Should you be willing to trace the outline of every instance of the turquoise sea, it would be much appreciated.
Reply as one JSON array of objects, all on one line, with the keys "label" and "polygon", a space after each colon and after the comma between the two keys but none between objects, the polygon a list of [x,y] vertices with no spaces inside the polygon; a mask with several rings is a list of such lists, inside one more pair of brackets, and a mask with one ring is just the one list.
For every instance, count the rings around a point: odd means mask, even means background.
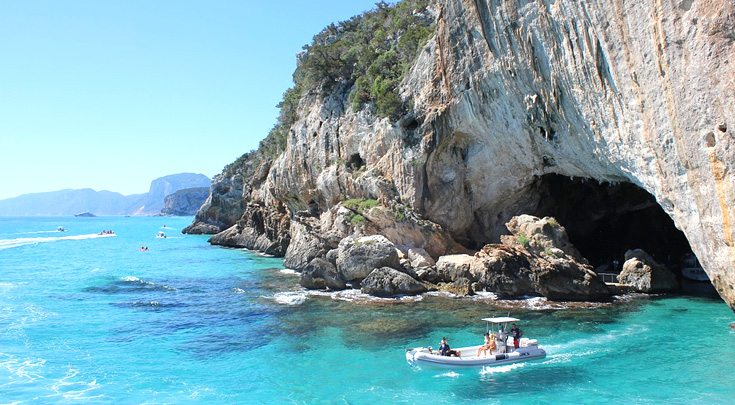
[{"label": "turquoise sea", "polygon": [[[710,298],[627,297],[616,304],[591,307],[564,306],[537,299],[504,303],[487,298],[461,299],[433,296],[400,300],[374,300],[355,293],[306,293],[299,288],[297,275],[282,269],[282,261],[241,250],[211,247],[204,236],[187,236],[179,232],[192,218],[106,218],[0,218],[0,403],[278,403],[372,404],[379,403],[734,403],[735,394],[735,332],[729,326],[735,317],[723,302]],[[485,325],[478,318],[509,313],[519,318],[526,337],[538,338],[549,354],[546,359],[532,363],[469,371],[411,369],[403,356],[407,347],[434,345],[445,335],[454,346],[479,344]],[[114,229],[115,237],[97,237],[102,229]],[[138,251],[141,244],[150,247],[148,252]],[[154,238],[162,230],[169,238]],[[54,231],[62,225],[67,232]]]}]

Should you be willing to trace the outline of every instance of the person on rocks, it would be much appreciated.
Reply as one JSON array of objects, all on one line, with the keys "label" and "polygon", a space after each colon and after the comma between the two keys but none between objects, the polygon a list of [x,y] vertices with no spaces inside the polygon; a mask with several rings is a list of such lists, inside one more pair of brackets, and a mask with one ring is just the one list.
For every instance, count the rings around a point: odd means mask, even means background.
[{"label": "person on rocks", "polygon": [[510,331],[512,336],[513,336],[514,346],[515,349],[518,349],[520,345],[520,340],[522,336],[523,332],[517,327],[515,323],[513,323]]}]

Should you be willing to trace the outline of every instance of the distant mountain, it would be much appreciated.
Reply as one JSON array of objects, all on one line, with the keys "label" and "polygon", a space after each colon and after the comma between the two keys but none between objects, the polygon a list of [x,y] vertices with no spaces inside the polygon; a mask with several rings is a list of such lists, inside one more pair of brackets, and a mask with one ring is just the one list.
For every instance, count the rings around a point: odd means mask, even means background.
[{"label": "distant mountain", "polygon": [[196,187],[209,187],[211,180],[203,174],[183,173],[162,177],[152,181],[148,193],[125,196],[119,193],[104,190],[96,191],[88,188],[84,189],[70,189],[48,192],[26,194],[10,199],[0,200],[0,216],[59,216],[72,215],[83,212],[88,212],[98,215],[158,215],[164,206],[165,197],[179,190]]},{"label": "distant mountain", "polygon": [[148,193],[143,195],[141,199],[135,203],[131,210],[131,214],[136,215],[152,215],[160,213],[164,206],[164,201],[165,197],[183,189],[203,187],[209,188],[211,181],[207,176],[201,174],[187,173],[181,173],[162,177],[152,181]]}]

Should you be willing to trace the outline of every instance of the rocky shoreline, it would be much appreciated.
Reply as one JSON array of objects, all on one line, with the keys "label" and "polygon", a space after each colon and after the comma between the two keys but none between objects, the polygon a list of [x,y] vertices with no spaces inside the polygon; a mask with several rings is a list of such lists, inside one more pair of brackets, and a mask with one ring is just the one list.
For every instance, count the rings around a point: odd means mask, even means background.
[{"label": "rocky shoreline", "polygon": [[[368,295],[384,298],[418,295],[433,291],[448,293],[452,297],[472,296],[478,293],[491,293],[500,300],[528,299],[533,296],[559,302],[609,302],[621,288],[609,288],[569,241],[564,227],[551,217],[540,218],[529,215],[514,216],[506,225],[510,234],[502,236],[500,244],[489,244],[474,252],[466,250],[447,236],[440,238],[444,243],[430,245],[433,256],[422,247],[397,243],[378,233],[365,234],[380,229],[379,223],[389,224],[389,231],[397,227],[396,221],[383,221],[390,209],[371,202],[360,208],[352,204],[352,209],[342,205],[318,218],[304,214],[297,218],[297,233],[286,238],[276,232],[258,234],[256,227],[261,223],[251,220],[244,225],[238,224],[209,238],[212,244],[230,247],[246,248],[277,256],[285,256],[284,265],[299,274],[299,285],[311,290],[334,291],[354,289]],[[678,288],[674,274],[656,262],[645,251],[629,251],[620,278],[626,292],[653,293],[672,292]],[[419,240],[422,229],[431,228],[434,236],[441,232],[441,227],[419,219],[412,215],[413,219],[405,218],[401,233],[394,233],[396,240],[404,243]],[[278,224],[289,218],[282,214],[270,225]],[[365,220],[355,225],[351,219],[360,214]],[[463,253],[455,253],[451,248],[458,248]]]}]

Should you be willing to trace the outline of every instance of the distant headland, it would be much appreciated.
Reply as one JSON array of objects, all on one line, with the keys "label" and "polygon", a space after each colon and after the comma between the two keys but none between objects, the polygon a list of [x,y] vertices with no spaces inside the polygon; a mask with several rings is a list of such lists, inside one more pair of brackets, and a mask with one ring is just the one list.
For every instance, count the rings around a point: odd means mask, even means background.
[{"label": "distant headland", "polygon": [[[206,175],[191,173],[181,173],[166,176],[153,180],[147,193],[130,195],[126,195],[106,190],[98,191],[91,189],[69,189],[49,192],[31,193],[0,201],[0,216],[66,216],[71,215],[82,217],[105,215],[191,215],[199,208],[207,197],[211,181]],[[169,204],[177,209],[164,211],[166,197],[171,197]]]}]

